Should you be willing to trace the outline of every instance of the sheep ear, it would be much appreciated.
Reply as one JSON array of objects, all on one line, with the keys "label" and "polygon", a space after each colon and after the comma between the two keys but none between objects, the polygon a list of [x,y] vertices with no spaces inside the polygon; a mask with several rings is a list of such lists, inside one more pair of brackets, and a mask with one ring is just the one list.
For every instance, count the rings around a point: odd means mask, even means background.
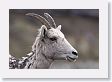
[{"label": "sheep ear", "polygon": [[41,32],[40,36],[42,37],[46,37],[45,36],[47,30],[47,27],[44,25],[42,25],[41,28]]},{"label": "sheep ear", "polygon": [[61,30],[61,25],[60,25],[55,29]]}]

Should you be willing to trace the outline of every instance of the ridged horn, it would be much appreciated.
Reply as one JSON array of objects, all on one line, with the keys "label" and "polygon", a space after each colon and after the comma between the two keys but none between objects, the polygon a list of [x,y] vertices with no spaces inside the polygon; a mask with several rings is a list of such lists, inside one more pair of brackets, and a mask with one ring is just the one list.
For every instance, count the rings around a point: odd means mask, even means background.
[{"label": "ridged horn", "polygon": [[25,15],[31,16],[36,18],[44,25],[49,29],[51,28],[51,26],[47,20],[43,17],[37,14],[33,13],[28,13]]},{"label": "ridged horn", "polygon": [[54,20],[48,13],[44,13],[44,14],[47,18],[48,22],[50,23],[53,28],[56,28],[56,25]]}]

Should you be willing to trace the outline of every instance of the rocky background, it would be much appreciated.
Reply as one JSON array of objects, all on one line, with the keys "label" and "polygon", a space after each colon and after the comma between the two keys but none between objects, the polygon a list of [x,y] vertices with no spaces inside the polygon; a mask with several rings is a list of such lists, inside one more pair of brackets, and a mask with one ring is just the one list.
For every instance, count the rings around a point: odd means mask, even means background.
[{"label": "rocky background", "polygon": [[65,35],[66,38],[77,51],[78,51],[79,57],[76,63],[66,61],[62,60],[58,60],[54,61],[50,68],[53,69],[98,69],[99,67],[99,10],[97,9],[10,9],[9,12],[9,50],[10,54],[18,58],[20,58],[23,56],[24,56],[30,52],[33,42],[34,42],[37,35],[37,30],[41,27],[41,23],[32,17],[25,16],[26,13],[35,13],[39,14],[43,16],[44,13],[49,13],[54,19],[57,25],[62,25],[62,31]]}]

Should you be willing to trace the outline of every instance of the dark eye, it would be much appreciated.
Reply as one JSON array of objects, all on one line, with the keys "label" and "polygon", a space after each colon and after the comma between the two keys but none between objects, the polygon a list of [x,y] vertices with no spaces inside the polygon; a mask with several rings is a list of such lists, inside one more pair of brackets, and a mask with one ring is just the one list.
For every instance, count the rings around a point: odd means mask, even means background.
[{"label": "dark eye", "polygon": [[56,41],[58,39],[55,37],[50,38],[51,41]]}]

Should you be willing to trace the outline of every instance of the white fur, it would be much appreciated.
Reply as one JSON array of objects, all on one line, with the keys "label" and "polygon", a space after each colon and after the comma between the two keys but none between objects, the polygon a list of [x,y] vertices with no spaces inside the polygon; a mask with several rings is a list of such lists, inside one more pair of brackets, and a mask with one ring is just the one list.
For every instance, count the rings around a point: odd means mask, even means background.
[{"label": "white fur", "polygon": [[[77,53],[77,52],[70,44],[66,39],[64,35],[60,30],[61,30],[61,26],[59,26],[56,28],[47,29],[46,26],[42,25],[41,30],[40,28],[40,32],[35,41],[32,47],[32,51],[36,52],[34,53],[36,54],[32,56],[29,60],[31,62],[28,62],[25,68],[28,68],[29,65],[31,66],[29,68],[49,68],[49,67],[53,61],[54,60],[58,60],[62,59],[66,60],[68,55],[69,57],[73,58],[77,58],[79,57],[71,53],[73,52],[73,51]],[[49,39],[53,37],[56,37],[57,39],[56,41],[52,41]]]},{"label": "white fur", "polygon": [[[68,56],[75,58],[75,57],[78,58],[76,56],[72,54],[72,51],[76,52],[77,54],[77,52],[70,44],[66,39],[63,33],[60,31],[62,29],[59,30],[58,28],[57,30],[58,26],[56,29],[52,28],[48,30],[47,31],[47,35],[49,38],[52,37],[57,37],[57,39],[58,37],[57,42],[50,42],[49,40],[47,41],[46,39],[46,43],[48,44],[45,44],[46,48],[45,52],[51,54],[51,56],[54,56],[54,60],[55,59],[57,59],[60,58],[58,59],[63,58],[65,59],[67,55]],[[54,55],[53,54],[54,52]]]}]

